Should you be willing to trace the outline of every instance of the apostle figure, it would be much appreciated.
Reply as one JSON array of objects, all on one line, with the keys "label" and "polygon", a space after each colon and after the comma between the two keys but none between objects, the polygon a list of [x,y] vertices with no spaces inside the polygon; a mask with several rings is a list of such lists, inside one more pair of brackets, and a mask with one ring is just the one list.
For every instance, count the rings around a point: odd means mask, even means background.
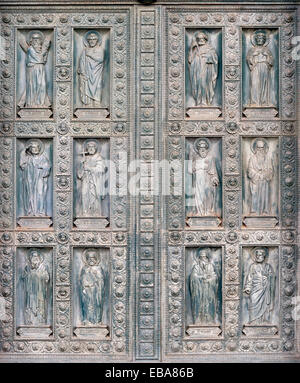
[{"label": "apostle figure", "polygon": [[217,297],[218,289],[218,276],[213,262],[211,259],[210,248],[199,248],[196,255],[195,260],[189,279],[189,286],[191,298],[192,315],[194,324],[210,324],[215,323],[218,318],[218,301]]},{"label": "apostle figure", "polygon": [[263,106],[272,106],[270,93],[271,87],[271,73],[274,63],[274,59],[272,53],[266,46],[268,45],[269,41],[266,30],[259,30],[253,33],[252,40],[253,47],[249,51],[247,55],[247,61],[250,72],[250,106],[262,107]]},{"label": "apostle figure", "polygon": [[106,275],[101,261],[101,255],[97,249],[89,248],[83,252],[82,258],[84,265],[81,270],[79,284],[79,292],[81,307],[81,315],[82,321],[85,325],[98,324],[102,323],[103,311],[105,294],[106,282],[105,283]]},{"label": "apostle figure", "polygon": [[106,194],[105,183],[105,174],[107,171],[106,162],[99,152],[99,144],[96,140],[90,139],[92,140],[86,140],[83,145],[83,153],[81,153],[82,157],[77,170],[77,176],[80,181],[80,195],[82,216],[90,217],[94,216],[98,217],[103,215],[103,200]]},{"label": "apostle figure", "polygon": [[209,155],[210,143],[208,139],[204,138],[197,138],[194,144],[194,149],[197,155],[192,156],[192,160],[189,161],[188,172],[192,174],[193,180],[194,199],[196,208],[196,216],[203,216],[216,215],[217,203],[216,204],[219,184],[219,177],[217,171],[215,158]]},{"label": "apostle figure", "polygon": [[271,265],[264,261],[268,254],[268,249],[263,247],[257,247],[252,250],[252,256],[254,261],[250,266],[248,273],[245,278],[244,291],[249,297],[249,303],[248,307],[249,315],[249,324],[262,324],[266,322],[270,322],[270,314],[274,307],[274,289],[275,283],[274,272]]},{"label": "apostle figure", "polygon": [[26,85],[25,90],[18,104],[19,107],[38,108],[50,107],[51,103],[47,94],[47,82],[45,66],[48,57],[48,53],[51,42],[48,38],[44,38],[43,32],[35,30],[29,33],[29,39],[28,43],[22,36],[20,39],[20,45],[26,55]]},{"label": "apostle figure", "polygon": [[25,216],[46,216],[48,182],[51,166],[49,160],[44,152],[44,146],[41,140],[37,139],[29,139],[26,144],[20,155],[20,167],[22,171],[22,194]]},{"label": "apostle figure", "polygon": [[48,268],[44,263],[44,258],[39,249],[30,249],[28,256],[28,263],[25,267],[21,276],[24,284],[25,302],[24,320],[26,325],[38,325],[47,324],[48,306],[51,292],[49,288],[50,284],[50,274]]},{"label": "apostle figure", "polygon": [[251,149],[253,153],[250,157],[247,171],[250,182],[251,208],[250,214],[261,215],[270,215],[270,183],[274,176],[274,162],[272,158],[268,153],[269,149],[267,142],[264,138],[256,138],[253,143]]},{"label": "apostle figure", "polygon": [[208,106],[212,105],[215,92],[216,82],[218,74],[218,56],[215,49],[208,43],[208,35],[202,31],[197,31],[193,37],[189,51],[188,58],[190,78],[192,90],[192,94],[195,101],[195,106]]},{"label": "apostle figure", "polygon": [[96,31],[89,31],[84,36],[83,40],[85,47],[82,52],[79,61],[78,71],[80,96],[82,104],[89,107],[100,107],[101,105],[103,84],[103,74],[105,55],[104,49],[102,45],[102,36]]}]

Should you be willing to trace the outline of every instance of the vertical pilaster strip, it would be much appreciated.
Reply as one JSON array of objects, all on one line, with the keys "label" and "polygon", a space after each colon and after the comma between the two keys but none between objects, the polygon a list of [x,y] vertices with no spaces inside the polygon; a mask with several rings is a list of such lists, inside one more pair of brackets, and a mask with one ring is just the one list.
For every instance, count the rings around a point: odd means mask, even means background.
[{"label": "vertical pilaster strip", "polygon": [[157,137],[159,118],[159,94],[158,61],[159,57],[158,34],[158,18],[159,8],[147,8],[137,8],[137,64],[136,69],[137,91],[136,95],[137,115],[136,119],[137,145],[137,154],[140,161],[140,181],[137,215],[137,229],[140,233],[137,239],[137,243],[136,314],[136,359],[159,359],[160,330],[159,315],[159,250],[158,252],[159,242],[158,195],[154,195],[154,189],[158,190],[154,176],[154,161],[158,159]]},{"label": "vertical pilaster strip", "polygon": [[[300,165],[300,155],[299,157],[300,149],[300,60],[297,60],[296,65],[296,94],[297,112],[296,116],[297,122],[296,126],[297,142],[297,172],[296,170],[297,186],[298,184],[296,198],[297,198],[296,207],[297,215],[296,219],[297,231],[297,238],[299,237],[300,229],[300,200],[299,196],[300,184],[300,171],[299,173]],[[296,323],[296,350],[299,355],[300,353],[300,323],[299,319]],[[300,34],[300,8],[298,6],[296,14],[296,26],[297,30],[296,35],[299,36]],[[298,261],[298,265],[296,273],[296,280],[299,281],[300,279],[300,266]],[[298,258],[299,256],[299,239],[298,239],[297,243],[296,252]],[[297,296],[300,296],[300,284],[298,281],[297,288]]]}]

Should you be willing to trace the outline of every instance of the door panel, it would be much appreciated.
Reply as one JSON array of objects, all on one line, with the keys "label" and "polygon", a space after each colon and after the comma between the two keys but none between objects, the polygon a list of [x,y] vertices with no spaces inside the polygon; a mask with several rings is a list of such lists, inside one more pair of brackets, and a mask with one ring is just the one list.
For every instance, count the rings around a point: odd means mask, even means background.
[{"label": "door panel", "polygon": [[[129,277],[133,245],[131,204],[126,187],[126,178],[121,171],[134,156],[133,121],[130,111],[130,101],[133,84],[131,73],[132,50],[128,49],[133,44],[130,26],[133,15],[129,8],[91,10],[82,14],[71,10],[67,12],[57,9],[49,13],[44,10],[39,13],[13,11],[3,16],[3,27],[6,51],[2,69],[6,74],[2,79],[3,103],[1,110],[3,121],[1,145],[6,154],[2,167],[3,181],[1,194],[2,206],[1,225],[3,229],[1,255],[3,294],[3,351],[11,355],[55,354],[59,353],[71,355],[83,354],[109,361],[114,354],[118,360],[129,360],[132,347],[129,324],[132,307]],[[41,53],[33,51],[34,39],[43,43]],[[36,155],[32,151],[34,146],[38,147]],[[93,50],[93,37],[97,45]]]},{"label": "door panel", "polygon": [[[280,13],[272,9],[271,14],[249,11],[242,12],[205,10],[186,7],[180,10],[168,7],[164,15],[165,38],[166,114],[163,132],[164,152],[167,159],[174,162],[173,189],[165,201],[166,211],[165,229],[168,236],[162,263],[167,271],[164,324],[166,339],[165,349],[168,360],[193,360],[214,358],[222,354],[240,354],[241,361],[245,353],[256,354],[262,352],[271,358],[293,347],[286,320],[291,314],[287,312],[287,290],[292,291],[295,276],[286,281],[286,259],[292,259],[293,269],[296,265],[295,232],[296,218],[292,210],[290,218],[286,217],[287,194],[294,195],[295,187],[286,183],[286,152],[283,148],[290,143],[291,149],[297,147],[294,138],[286,128],[293,125],[295,78],[285,76],[294,71],[287,44],[294,28],[291,13]],[[266,88],[261,88],[261,70],[256,66],[254,57],[262,52],[270,57],[266,73]],[[257,270],[267,270],[270,295],[267,300],[263,289],[256,284]],[[257,142],[264,152],[262,157],[263,169],[269,169],[268,176],[257,168]],[[178,187],[175,181],[176,173],[184,173],[185,179]],[[256,252],[262,252],[264,261],[256,261]],[[263,36],[263,45],[255,40],[258,34]],[[295,168],[292,161],[290,170],[294,175]],[[268,189],[257,190],[264,184]]]}]

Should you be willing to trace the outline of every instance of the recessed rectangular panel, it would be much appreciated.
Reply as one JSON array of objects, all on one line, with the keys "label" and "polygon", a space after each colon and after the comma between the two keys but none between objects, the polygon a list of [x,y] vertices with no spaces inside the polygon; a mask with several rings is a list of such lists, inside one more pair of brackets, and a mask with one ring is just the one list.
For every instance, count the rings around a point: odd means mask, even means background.
[{"label": "recessed rectangular panel", "polygon": [[79,228],[85,228],[102,229],[108,226],[110,219],[110,172],[114,170],[113,165],[110,160],[110,140],[106,138],[76,138],[73,143],[73,213],[75,226]]},{"label": "recessed rectangular panel", "polygon": [[106,339],[111,331],[111,307],[112,303],[111,296],[111,260],[109,248],[91,247],[73,248],[73,271],[72,275],[73,295],[73,336],[86,339],[101,338]]},{"label": "recessed rectangular panel", "polygon": [[73,99],[74,117],[79,119],[88,120],[101,120],[107,118],[110,112],[111,80],[111,52],[110,29],[105,28],[94,28],[90,29],[74,29],[73,34]]},{"label": "recessed rectangular panel", "polygon": [[196,138],[187,138],[185,144],[185,203],[186,219],[187,225],[193,228],[199,227],[204,228],[213,227],[217,228],[221,223],[223,206],[222,197],[222,140],[216,137],[200,137]]},{"label": "recessed rectangular panel", "polygon": [[186,28],[185,33],[185,105],[187,116],[196,119],[213,119],[218,118],[222,113],[223,95],[222,88],[223,90],[222,77],[223,79],[222,29],[214,28],[207,28]]},{"label": "recessed rectangular panel", "polygon": [[29,248],[21,247],[17,249],[16,260],[16,277],[15,281],[16,295],[16,308],[15,312],[16,328],[16,337],[24,338],[40,338],[47,339],[53,332],[53,263],[53,249],[45,247],[31,247]]},{"label": "recessed rectangular panel", "polygon": [[262,119],[273,119],[278,117],[280,97],[278,97],[279,93],[279,34],[277,28],[242,28],[242,90],[243,112],[244,117],[252,119],[259,119],[260,113]]},{"label": "recessed rectangular panel", "polygon": [[54,57],[54,35],[53,30],[41,28],[34,28],[30,29],[21,29],[17,30],[16,52],[17,56],[16,63],[16,111],[18,119],[31,120],[36,120],[47,119],[51,117],[53,113],[53,97],[54,93],[53,89]]},{"label": "recessed rectangular panel", "polygon": [[52,226],[53,220],[53,143],[52,139],[46,138],[22,138],[17,139],[16,152],[16,173],[17,177],[16,192],[16,198],[17,208],[16,215],[18,227],[29,228],[47,228]]},{"label": "recessed rectangular panel", "polygon": [[280,300],[279,281],[279,249],[276,247],[255,246],[253,247],[243,247],[242,274],[242,300],[241,307],[243,330],[244,335],[258,337],[278,335],[279,327]]},{"label": "recessed rectangular panel", "polygon": [[279,209],[280,203],[279,198],[279,142],[278,138],[272,137],[257,137],[249,138],[242,138],[242,160],[243,182],[243,224],[247,227],[258,227],[272,228],[277,226],[279,222]]},{"label": "recessed rectangular panel", "polygon": [[185,323],[187,335],[198,338],[217,337],[221,333],[222,323],[222,292],[223,288],[222,283],[223,274],[222,269],[222,248],[206,247],[199,247],[197,248],[186,248],[185,253]]}]

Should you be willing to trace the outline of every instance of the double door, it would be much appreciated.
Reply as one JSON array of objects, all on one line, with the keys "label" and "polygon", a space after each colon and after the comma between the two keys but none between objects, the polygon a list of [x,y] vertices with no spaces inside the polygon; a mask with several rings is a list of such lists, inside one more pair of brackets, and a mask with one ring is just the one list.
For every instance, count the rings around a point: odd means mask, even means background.
[{"label": "double door", "polygon": [[64,6],[3,6],[1,23],[1,174],[0,195],[1,253],[1,359],[22,361],[46,357],[50,360],[126,361],[139,360],[188,361],[231,360],[278,360],[297,357],[296,215],[296,52],[293,38],[296,34],[296,8],[289,6],[245,6],[241,9],[233,6],[171,5],[87,5],[83,10],[74,5]]}]

